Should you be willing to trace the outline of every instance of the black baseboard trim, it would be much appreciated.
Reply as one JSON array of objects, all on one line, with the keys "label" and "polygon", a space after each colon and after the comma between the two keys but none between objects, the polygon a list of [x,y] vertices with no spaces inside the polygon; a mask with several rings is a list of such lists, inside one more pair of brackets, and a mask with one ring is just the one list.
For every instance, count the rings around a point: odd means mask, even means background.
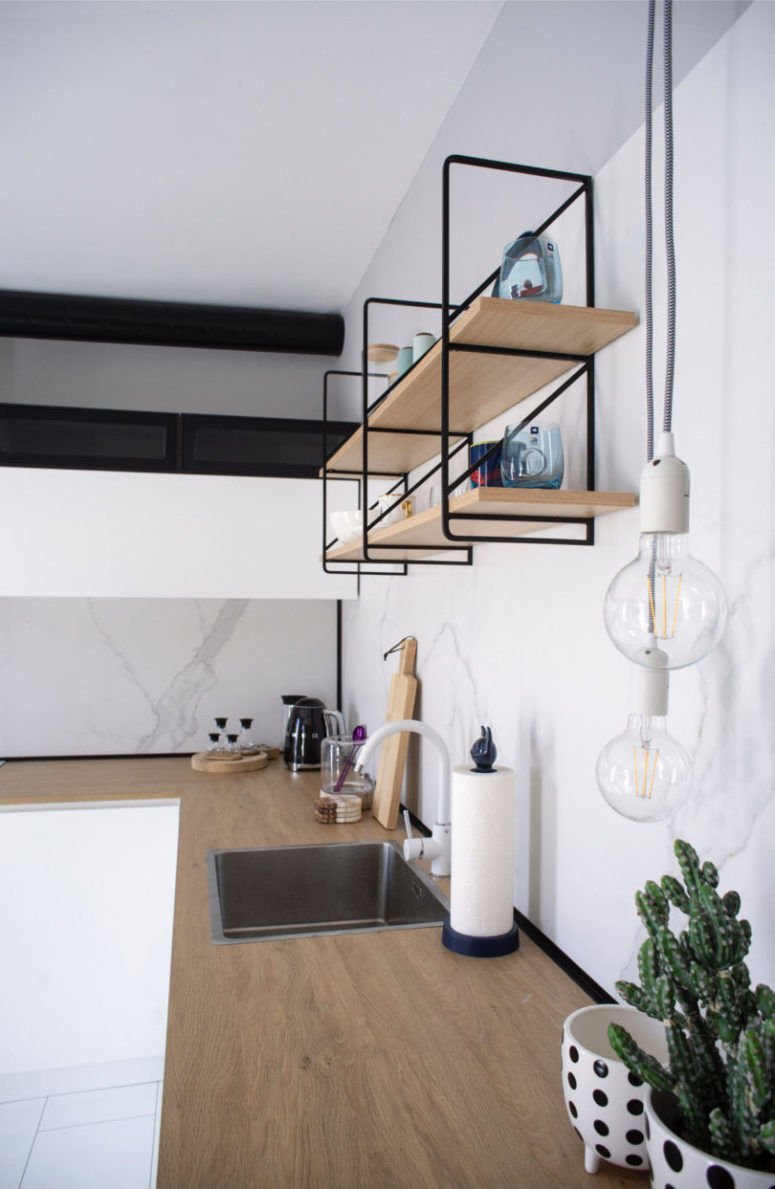
[{"label": "black baseboard trim", "polygon": [[[585,994],[598,1004],[617,1003],[616,999],[593,979],[526,917],[515,907],[514,916],[520,930],[560,968]],[[431,835],[431,830],[410,811],[409,815],[413,828],[419,833],[427,837]],[[405,808],[402,804],[401,811]]]},{"label": "black baseboard trim", "polygon": [[163,758],[189,759],[196,753],[190,752],[170,753],[83,754],[75,755],[16,756],[9,756],[1,757],[8,763],[15,763],[52,762],[94,760],[156,760]]},{"label": "black baseboard trim", "polygon": [[612,1004],[618,1001],[594,980],[525,916],[515,908],[515,918],[521,930],[539,948],[586,994],[598,1004]]}]

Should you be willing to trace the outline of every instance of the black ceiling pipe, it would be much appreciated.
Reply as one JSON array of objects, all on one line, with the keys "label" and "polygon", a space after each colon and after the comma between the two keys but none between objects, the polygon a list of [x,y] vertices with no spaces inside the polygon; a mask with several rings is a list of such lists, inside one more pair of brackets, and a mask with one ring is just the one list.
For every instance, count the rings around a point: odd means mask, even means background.
[{"label": "black ceiling pipe", "polygon": [[53,339],[322,355],[340,355],[344,344],[344,321],[341,315],[261,308],[77,296],[0,289],[0,336]]}]

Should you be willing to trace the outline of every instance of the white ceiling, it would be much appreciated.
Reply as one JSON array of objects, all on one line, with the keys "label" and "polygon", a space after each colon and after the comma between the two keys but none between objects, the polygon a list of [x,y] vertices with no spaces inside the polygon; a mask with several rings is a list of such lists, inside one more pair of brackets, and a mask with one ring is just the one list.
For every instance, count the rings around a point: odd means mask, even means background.
[{"label": "white ceiling", "polygon": [[[568,136],[582,134],[592,160],[596,146],[608,153],[639,124],[641,79],[633,79],[633,62],[641,57],[644,0],[562,3],[510,0],[507,21],[498,22],[501,0],[39,0],[3,0],[0,17],[0,288],[337,311],[345,308],[488,37],[511,30],[515,91],[528,97],[514,117],[540,130],[543,162],[565,161]],[[684,0],[679,15],[690,36],[677,39],[676,82],[747,4]],[[598,116],[576,128],[591,96],[596,96]],[[567,63],[581,39],[585,62]]]},{"label": "white ceiling", "polygon": [[0,2],[0,155],[0,287],[328,310],[344,308],[493,24],[501,2],[230,2],[119,2]]}]

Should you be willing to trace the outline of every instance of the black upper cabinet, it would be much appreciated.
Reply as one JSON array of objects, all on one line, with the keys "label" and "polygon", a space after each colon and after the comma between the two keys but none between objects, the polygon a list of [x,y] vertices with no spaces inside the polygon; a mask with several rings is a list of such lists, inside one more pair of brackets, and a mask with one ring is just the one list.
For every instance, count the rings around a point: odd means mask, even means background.
[{"label": "black upper cabinet", "polygon": [[174,414],[9,404],[0,404],[0,464],[13,466],[170,472],[177,469],[178,417]]},{"label": "black upper cabinet", "polygon": [[[311,420],[173,414],[30,405],[0,404],[0,465],[9,466],[237,475],[316,479],[324,462],[324,422]],[[329,456],[354,432],[356,425],[350,422],[328,422],[325,443]]]},{"label": "black upper cabinet", "polygon": [[[184,414],[182,418],[182,470],[187,473],[198,473],[299,478],[317,478],[324,463],[323,421],[316,420],[277,419]],[[326,429],[326,447],[329,454],[339,447],[355,430],[357,424],[349,422],[328,422]]]}]

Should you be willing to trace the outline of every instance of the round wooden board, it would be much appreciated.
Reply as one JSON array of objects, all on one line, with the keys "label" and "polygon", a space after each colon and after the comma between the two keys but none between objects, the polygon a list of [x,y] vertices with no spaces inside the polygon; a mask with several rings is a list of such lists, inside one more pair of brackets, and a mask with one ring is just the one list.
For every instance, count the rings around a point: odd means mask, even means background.
[{"label": "round wooden board", "polygon": [[395,361],[399,350],[398,346],[391,344],[376,343],[367,345],[367,357],[370,361],[379,363]]},{"label": "round wooden board", "polygon": [[202,773],[222,775],[233,773],[244,773],[261,769],[267,765],[268,760],[266,752],[261,752],[257,754],[243,757],[233,760],[220,760],[210,757],[205,753],[194,754],[191,758],[191,765],[194,770]]}]

